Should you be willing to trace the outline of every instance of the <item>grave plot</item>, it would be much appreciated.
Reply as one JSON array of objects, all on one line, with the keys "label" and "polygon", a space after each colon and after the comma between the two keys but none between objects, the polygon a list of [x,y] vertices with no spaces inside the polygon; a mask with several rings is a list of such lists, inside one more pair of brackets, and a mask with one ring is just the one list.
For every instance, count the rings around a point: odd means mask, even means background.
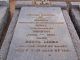
[{"label": "grave plot", "polygon": [[1,48],[0,55],[2,60],[26,60],[24,59],[32,60],[30,59],[35,60],[57,60],[55,59],[60,60],[60,59],[63,60],[78,60],[80,56],[79,49],[80,41],[75,29],[72,23],[67,10],[65,10],[61,7],[60,6],[54,7],[55,6],[48,7],[44,6],[40,7],[33,7],[35,6],[29,7],[27,4],[24,8],[24,6],[20,7],[21,9],[15,11],[15,13],[8,29],[8,31],[6,35],[5,39]]},{"label": "grave plot", "polygon": [[[20,14],[18,20],[18,21],[15,28],[13,37],[11,43],[7,58],[7,60],[13,60],[11,59],[18,60],[26,60],[24,59],[33,60],[54,60],[52,59],[56,60],[60,60],[58,59],[65,60],[78,60],[78,58],[75,51],[72,41],[72,40],[69,33],[65,20],[62,13],[61,9],[56,7],[37,7],[39,8],[35,7],[23,7],[20,12]],[[24,12],[26,13],[23,13]],[[60,58],[57,58],[58,57]]]},{"label": "grave plot", "polygon": [[79,11],[80,7],[79,9],[80,2],[71,2],[71,7],[72,5],[71,12],[71,17],[75,27],[80,38],[80,9]]},{"label": "grave plot", "polygon": [[[9,51],[7,56],[7,60],[26,60],[24,59],[33,60],[54,60],[52,59],[56,60],[60,60],[58,59],[65,60],[78,60],[78,58],[73,45],[72,40],[70,36],[69,31],[66,24],[65,20],[62,13],[61,9],[56,7],[37,7],[39,8],[35,7],[23,7],[20,12],[20,14],[18,20],[18,21],[15,28],[13,37],[11,42]],[[26,13],[23,13],[24,12]]]}]

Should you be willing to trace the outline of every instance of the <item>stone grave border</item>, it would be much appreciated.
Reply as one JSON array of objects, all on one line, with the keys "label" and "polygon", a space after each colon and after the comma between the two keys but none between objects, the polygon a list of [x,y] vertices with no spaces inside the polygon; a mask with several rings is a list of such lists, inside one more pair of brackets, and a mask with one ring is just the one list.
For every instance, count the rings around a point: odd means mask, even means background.
[{"label": "stone grave border", "polygon": [[0,59],[2,60],[6,60],[7,55],[9,48],[9,46],[11,42],[12,36],[13,38],[14,29],[16,25],[18,19],[19,11],[20,10],[16,10],[10,24],[6,35],[3,43],[0,51]]},{"label": "stone grave border", "polygon": [[68,28],[70,35],[72,39],[73,44],[77,53],[78,59],[79,60],[80,60],[80,45],[79,47],[80,43],[80,40],[75,29],[70,17],[68,11],[67,10],[63,10],[63,14]]},{"label": "stone grave border", "polygon": [[80,37],[80,12],[79,8],[80,2],[71,2],[71,14],[70,14],[72,19],[72,23],[73,22],[78,34]]}]

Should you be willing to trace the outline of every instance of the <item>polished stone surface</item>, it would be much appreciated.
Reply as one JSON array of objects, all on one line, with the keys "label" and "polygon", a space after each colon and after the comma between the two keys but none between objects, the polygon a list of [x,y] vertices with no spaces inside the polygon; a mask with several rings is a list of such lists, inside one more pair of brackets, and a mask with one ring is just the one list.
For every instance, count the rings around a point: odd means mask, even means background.
[{"label": "polished stone surface", "polygon": [[66,23],[61,10],[60,8],[50,7],[23,7],[21,10],[18,20],[17,24],[16,25],[14,33],[10,47],[9,54],[8,52],[7,60],[27,60],[25,59],[30,60],[78,60],[75,50],[73,45],[72,40],[69,33]]}]

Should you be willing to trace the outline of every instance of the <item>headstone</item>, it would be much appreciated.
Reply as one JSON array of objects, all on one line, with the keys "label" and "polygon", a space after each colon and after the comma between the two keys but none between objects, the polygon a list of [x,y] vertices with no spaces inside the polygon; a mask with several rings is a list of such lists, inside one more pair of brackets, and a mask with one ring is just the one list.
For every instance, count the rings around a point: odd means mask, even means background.
[{"label": "headstone", "polygon": [[[56,7],[60,7],[64,9],[68,8],[67,7],[67,3],[66,2],[62,2],[54,1],[56,2],[52,1],[51,2],[45,5],[46,4],[41,4],[38,2],[36,2],[36,6],[49,6]],[[26,6],[34,6],[32,3],[32,1],[28,0],[29,1],[21,0],[17,0],[16,3],[16,8],[20,8]]]},{"label": "headstone", "polygon": [[78,60],[78,58],[73,45],[72,40],[69,33],[64,17],[62,13],[61,8],[55,7],[23,7],[21,10],[18,20],[18,21],[15,28],[13,37],[11,43],[7,58],[7,60],[27,60],[25,59],[30,60]]},{"label": "headstone", "polygon": [[9,0],[0,0],[0,5],[7,6],[9,4]]},{"label": "headstone", "polygon": [[[1,35],[5,24],[6,24],[7,20],[8,12],[7,14],[8,10],[7,7],[3,6],[1,6],[0,9],[0,37],[1,39]],[[1,40],[0,39],[0,41],[1,41]]]}]

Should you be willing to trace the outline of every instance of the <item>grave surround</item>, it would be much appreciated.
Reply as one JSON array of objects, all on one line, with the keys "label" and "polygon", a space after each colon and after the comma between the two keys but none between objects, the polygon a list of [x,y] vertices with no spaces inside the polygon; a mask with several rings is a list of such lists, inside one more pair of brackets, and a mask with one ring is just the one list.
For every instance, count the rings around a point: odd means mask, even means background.
[{"label": "grave surround", "polygon": [[[10,47],[9,52],[7,58],[7,60],[26,60],[24,59],[33,60],[54,60],[52,59],[57,60],[78,60],[73,44],[68,30],[64,17],[62,13],[61,8],[57,7],[23,7],[20,12],[20,14],[18,20],[18,21],[15,28],[14,33]],[[24,12],[26,13],[23,13]]]}]

